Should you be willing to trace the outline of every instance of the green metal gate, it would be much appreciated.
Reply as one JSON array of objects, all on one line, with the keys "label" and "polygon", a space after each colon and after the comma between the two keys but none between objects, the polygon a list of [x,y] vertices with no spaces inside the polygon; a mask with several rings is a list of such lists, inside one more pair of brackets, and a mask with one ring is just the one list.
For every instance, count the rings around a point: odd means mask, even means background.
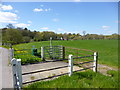
[{"label": "green metal gate", "polygon": [[65,48],[62,46],[43,46],[45,47],[41,47],[41,58],[44,60],[55,60],[58,59],[56,60],[60,59],[64,59],[65,57]]}]

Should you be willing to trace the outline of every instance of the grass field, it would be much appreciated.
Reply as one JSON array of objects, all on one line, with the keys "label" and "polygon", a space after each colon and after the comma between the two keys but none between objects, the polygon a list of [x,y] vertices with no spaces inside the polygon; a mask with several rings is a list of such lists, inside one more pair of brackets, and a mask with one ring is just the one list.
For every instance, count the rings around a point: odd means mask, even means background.
[{"label": "grass field", "polygon": [[[55,45],[61,45],[69,47],[83,49],[87,49],[91,50],[96,51],[99,53],[99,57],[98,62],[104,64],[115,67],[119,66],[118,65],[118,41],[116,40],[79,40],[77,41],[52,41],[52,44]],[[13,47],[16,49],[32,49],[32,46],[35,45],[35,46],[38,50],[39,53],[42,45],[43,46],[49,45],[49,41],[42,41],[40,42],[35,42],[23,44],[14,45]]]},{"label": "grass field", "polygon": [[[90,70],[86,70],[88,71],[82,72],[73,73],[73,74],[70,78],[68,75],[62,76],[53,80],[47,81],[45,81],[37,82],[27,86],[24,87],[27,88],[118,88],[118,71],[108,71],[108,74],[111,76],[105,76],[99,73],[96,73]],[[118,41],[116,40],[80,40],[76,41],[52,41],[52,44],[55,45],[62,45],[66,47],[76,48],[81,49],[86,49],[96,51],[100,54],[99,55],[98,62],[102,64],[105,64],[109,66],[116,67],[118,66]],[[14,45],[13,47],[16,49],[20,50],[23,49],[29,49],[31,50],[33,45],[38,49],[38,52],[40,52],[41,48],[41,46],[45,46],[49,45],[49,41],[43,41],[41,42],[35,42],[23,44]],[[75,51],[73,50],[71,50],[72,52],[70,53],[71,52],[65,54],[75,54]],[[84,52],[80,51],[81,52],[87,54],[87,52],[83,51]],[[70,51],[70,50],[69,48],[68,51]],[[30,50],[29,53],[31,53],[31,52]],[[31,57],[33,56],[30,54]]]},{"label": "grass field", "polygon": [[101,75],[103,74],[93,72],[89,70],[85,71],[87,72],[80,72],[74,73],[70,78],[68,75],[62,76],[53,80],[47,81],[45,81],[37,82],[27,86],[24,87],[27,88],[32,88],[30,89],[35,88],[118,88],[118,76],[117,78],[118,74],[117,71],[111,71],[107,72],[111,75],[112,75],[112,77]]}]

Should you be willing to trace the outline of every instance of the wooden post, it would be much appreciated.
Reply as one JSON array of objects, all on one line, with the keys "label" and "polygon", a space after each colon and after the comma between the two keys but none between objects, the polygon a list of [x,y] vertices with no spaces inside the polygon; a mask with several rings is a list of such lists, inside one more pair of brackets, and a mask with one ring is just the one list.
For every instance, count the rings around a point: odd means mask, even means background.
[{"label": "wooden post", "polygon": [[69,76],[71,76],[73,72],[73,55],[69,55],[68,59],[69,63],[69,68],[68,66],[69,70],[68,68],[69,72],[68,70],[69,73]]},{"label": "wooden post", "polygon": [[65,59],[65,47],[63,47],[63,54],[62,52],[63,56],[63,59]]},{"label": "wooden post", "polygon": [[93,71],[96,72],[97,72],[97,65],[98,53],[96,52],[94,52],[94,58],[93,67]]},{"label": "wooden post", "polygon": [[41,47],[41,56],[42,60],[45,60],[44,55],[44,47]]},{"label": "wooden post", "polygon": [[10,61],[13,59],[14,55],[14,49],[12,48],[9,49],[10,53]]},{"label": "wooden post", "polygon": [[17,72],[19,85],[20,87],[19,88],[23,87],[22,86],[22,76],[21,63],[21,59],[17,59]]}]

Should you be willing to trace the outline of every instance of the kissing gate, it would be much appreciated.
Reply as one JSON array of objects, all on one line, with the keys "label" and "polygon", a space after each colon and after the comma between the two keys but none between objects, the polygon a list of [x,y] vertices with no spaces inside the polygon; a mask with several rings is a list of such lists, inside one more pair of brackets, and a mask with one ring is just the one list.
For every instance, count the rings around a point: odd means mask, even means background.
[{"label": "kissing gate", "polygon": [[62,46],[43,46],[45,47],[41,47],[41,56],[42,60],[50,60],[61,59],[65,59],[65,48]]},{"label": "kissing gate", "polygon": [[[95,52],[91,55],[82,56],[78,56],[76,57],[70,54],[67,57],[69,58],[65,58],[65,48],[62,46],[43,46],[45,47],[41,47],[41,59],[42,57],[43,61],[38,63],[56,62],[59,61],[63,61],[68,60],[68,65],[64,66],[63,66],[52,68],[42,70],[32,71],[24,73],[22,73],[21,60],[22,59],[17,59],[13,58],[11,61],[13,73],[13,82],[14,88],[20,90],[22,89],[22,85],[38,81],[43,80],[44,80],[60,76],[65,75],[69,74],[67,75],[71,76],[73,72],[76,72],[86,70],[92,68],[94,69],[91,69],[95,72],[97,72],[97,64],[98,54],[99,53]],[[48,71],[62,68],[65,68],[68,67],[68,72],[67,72],[60,74],[49,77],[43,78],[38,79],[26,82],[22,82],[22,75],[34,74],[35,73]],[[80,62],[76,64],[78,65],[82,65],[86,63],[90,63],[93,62],[92,66],[85,68],[83,68],[79,70],[73,71],[73,66],[76,65],[74,62],[76,59],[87,58],[85,57],[90,57],[94,58],[92,60],[87,62],[82,62],[82,63]],[[13,55],[12,53],[11,55]]]}]

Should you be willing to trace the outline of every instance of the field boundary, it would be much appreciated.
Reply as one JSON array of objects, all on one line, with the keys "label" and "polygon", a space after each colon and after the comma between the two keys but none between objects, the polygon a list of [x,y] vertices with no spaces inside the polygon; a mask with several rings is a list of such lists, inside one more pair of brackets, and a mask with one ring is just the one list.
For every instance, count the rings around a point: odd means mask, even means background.
[{"label": "field boundary", "polygon": [[[73,55],[69,55],[68,58],[69,59],[62,59],[64,60],[68,60],[68,65],[60,67],[52,68],[45,70],[33,71],[25,73],[22,73],[21,66],[21,59],[14,59],[16,58],[12,59],[11,64],[12,62],[13,77],[14,84],[14,88],[21,89],[22,87],[22,85],[38,81],[48,79],[55,77],[56,77],[68,74],[70,76],[71,76],[73,72],[81,71],[86,70],[92,68],[93,68],[93,71],[96,72],[97,72],[97,57],[98,57],[96,52],[94,52],[94,55],[88,56],[85,57],[89,57],[94,56],[93,65],[93,66],[85,68],[79,70],[73,71],[73,67],[74,63],[73,65],[73,59],[79,58],[77,59],[82,58],[86,58],[84,57],[73,57]],[[68,72],[66,73],[61,74],[52,76],[50,77],[39,79],[34,80],[23,83],[22,80],[22,75],[25,75],[35,73],[47,71],[58,69],[62,68],[66,68],[64,67],[68,67]],[[81,64],[86,64],[84,63],[78,63]],[[55,62],[59,61],[57,60],[55,61],[54,62]],[[43,62],[41,63],[45,63],[47,62]],[[52,62],[53,61],[50,61],[48,62]]]}]

